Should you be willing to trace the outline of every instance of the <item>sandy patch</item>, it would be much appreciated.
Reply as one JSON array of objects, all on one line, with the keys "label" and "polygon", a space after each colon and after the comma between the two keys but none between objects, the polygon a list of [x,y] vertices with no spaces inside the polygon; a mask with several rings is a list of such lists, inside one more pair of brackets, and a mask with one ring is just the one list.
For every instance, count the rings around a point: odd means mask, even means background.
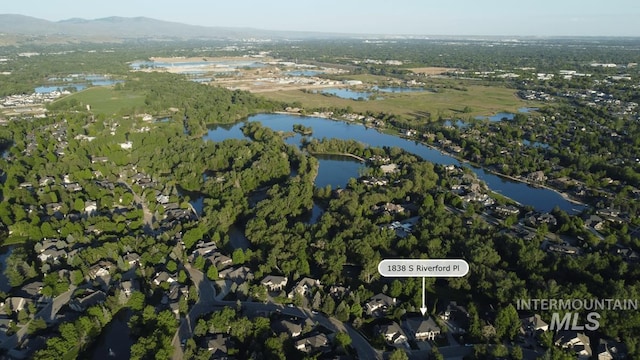
[{"label": "sandy patch", "polygon": [[459,69],[452,68],[438,67],[421,67],[419,68],[412,68],[408,69],[415,73],[430,75],[439,75],[447,72],[454,71],[458,71]]}]

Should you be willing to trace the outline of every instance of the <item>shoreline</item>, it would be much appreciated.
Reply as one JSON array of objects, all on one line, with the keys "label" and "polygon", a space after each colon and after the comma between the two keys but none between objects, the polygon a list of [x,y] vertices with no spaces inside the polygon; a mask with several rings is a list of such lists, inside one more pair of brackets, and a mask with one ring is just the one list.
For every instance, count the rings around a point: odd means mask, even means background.
[{"label": "shoreline", "polygon": [[[441,154],[449,156],[457,160],[462,163],[466,163],[484,170],[492,174],[508,180],[524,184],[534,187],[538,186],[538,187],[555,192],[567,201],[575,205],[579,205],[588,208],[592,206],[572,198],[566,193],[543,184],[534,184],[526,180],[497,172],[482,165],[460,157],[455,154],[446,151],[431,144],[426,143],[420,139],[408,138],[399,134],[395,135],[389,134],[407,140],[416,141],[423,145],[440,152]],[[283,111],[275,111],[271,114],[292,115],[303,117],[320,118],[347,123],[356,123],[365,126],[362,122],[350,121],[320,114],[314,115],[305,114]],[[354,157],[356,155],[343,153],[326,154],[328,155],[338,155]],[[520,203],[509,197],[508,198],[512,201],[519,204]],[[380,132],[381,132],[379,128],[372,128]],[[390,129],[398,131],[398,128],[390,128]],[[493,189],[488,189],[492,192],[496,193]],[[497,193],[502,196],[508,197],[503,194]]]}]

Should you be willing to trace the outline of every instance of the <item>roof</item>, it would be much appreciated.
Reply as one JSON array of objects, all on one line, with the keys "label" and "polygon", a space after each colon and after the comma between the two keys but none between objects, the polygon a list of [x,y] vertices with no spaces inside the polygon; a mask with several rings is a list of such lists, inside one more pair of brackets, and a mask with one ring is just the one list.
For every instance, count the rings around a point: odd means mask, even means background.
[{"label": "roof", "polygon": [[309,352],[323,347],[328,345],[329,341],[326,335],[322,333],[316,335],[310,336],[299,340],[295,342],[295,347],[302,351]]},{"label": "roof", "polygon": [[441,330],[432,317],[425,318],[419,317],[413,317],[406,320],[407,325],[413,332],[417,334],[422,333],[428,333],[435,332],[440,333]]},{"label": "roof", "polygon": [[288,280],[286,277],[282,276],[271,275],[267,275],[261,282],[262,285],[275,285],[286,284]]}]

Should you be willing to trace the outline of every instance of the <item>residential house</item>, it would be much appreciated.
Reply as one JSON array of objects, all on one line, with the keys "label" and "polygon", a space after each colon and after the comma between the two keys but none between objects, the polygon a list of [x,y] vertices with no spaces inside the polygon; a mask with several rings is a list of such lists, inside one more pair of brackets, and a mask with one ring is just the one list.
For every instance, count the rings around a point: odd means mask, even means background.
[{"label": "residential house", "polygon": [[596,230],[602,230],[605,224],[604,220],[599,216],[597,215],[590,215],[586,220],[585,218],[584,224],[586,227],[590,227]]},{"label": "residential house", "polygon": [[288,279],[287,278],[282,276],[268,275],[261,282],[262,285],[267,287],[269,291],[275,292],[276,291],[282,291],[283,289],[286,285],[288,281]]},{"label": "residential house", "polygon": [[210,262],[214,265],[219,269],[223,269],[233,264],[232,258],[217,252],[207,258],[206,260]]},{"label": "residential house", "polygon": [[597,353],[597,360],[617,360],[626,358],[627,354],[627,349],[625,344],[612,340],[604,339],[600,339],[598,348]]},{"label": "residential house", "polygon": [[396,305],[396,299],[380,293],[370,298],[365,304],[367,314],[371,315],[380,316],[384,314],[389,308]]},{"label": "residential house", "polygon": [[526,179],[532,182],[540,183],[546,181],[547,177],[545,175],[543,171],[536,171],[527,175]]},{"label": "residential house", "polygon": [[249,268],[245,266],[240,267],[232,268],[228,268],[219,272],[219,278],[232,281],[237,284],[241,284],[247,281],[250,281],[254,279],[254,275]]},{"label": "residential house", "polygon": [[170,284],[176,281],[169,273],[165,271],[161,271],[161,272],[156,273],[154,279],[153,278],[153,283],[158,286],[165,282]]},{"label": "residential house", "polygon": [[25,294],[25,296],[30,298],[33,299],[40,298],[41,296],[41,291],[44,286],[44,283],[37,281],[25,285],[21,287],[21,292]]},{"label": "residential house", "polygon": [[586,334],[577,332],[578,331],[571,330],[567,331],[559,331],[554,338],[554,344],[565,349],[571,349],[577,355],[578,359],[582,360],[586,360],[591,358],[592,354],[592,350],[590,346],[590,339]]},{"label": "residential house", "polygon": [[622,257],[625,261],[632,262],[638,262],[640,259],[640,254],[632,249],[633,248],[622,246],[624,245],[617,244],[614,250],[615,254],[616,254]]},{"label": "residential house", "polygon": [[58,250],[54,248],[49,248],[43,251],[37,256],[42,263],[50,262],[54,264],[58,264],[60,259],[66,256],[66,250]]},{"label": "residential house", "polygon": [[378,326],[378,332],[383,335],[388,344],[395,345],[406,343],[408,339],[404,332],[399,325],[395,322],[391,323],[392,324]]},{"label": "residential house", "polygon": [[99,291],[90,292],[86,293],[79,297],[72,299],[69,303],[70,308],[78,312],[83,312],[90,307],[96,305],[105,301],[106,299],[106,295],[103,291]]},{"label": "residential house", "polygon": [[211,337],[204,338],[204,346],[202,346],[212,353],[210,359],[222,360],[229,359],[228,350],[233,347],[233,342],[230,336],[226,334],[216,334]]},{"label": "residential house", "polygon": [[274,331],[278,333],[286,332],[293,338],[297,337],[301,334],[302,330],[302,326],[298,323],[290,321],[285,319],[274,323]]},{"label": "residential house", "polygon": [[539,314],[534,314],[534,315],[526,317],[520,319],[521,323],[520,334],[527,336],[534,336],[537,332],[541,331],[545,332],[549,330],[549,326],[546,322],[542,320]]},{"label": "residential house", "polygon": [[97,202],[95,201],[85,201],[85,205],[84,210],[85,214],[90,215],[88,216],[95,214],[97,211]]},{"label": "residential house", "polygon": [[518,208],[512,205],[499,205],[495,207],[495,212],[502,216],[505,216],[518,215],[520,211]]},{"label": "residential house", "polygon": [[91,162],[92,164],[99,163],[104,163],[109,161],[109,159],[108,157],[100,156],[91,156]]},{"label": "residential house", "polygon": [[380,168],[384,174],[394,173],[398,171],[398,165],[394,163],[389,164],[381,165]]},{"label": "residential house", "polygon": [[424,317],[412,317],[405,320],[405,327],[408,331],[408,332],[415,340],[420,341],[430,340],[433,341],[441,333],[441,329],[436,323],[433,318],[429,317],[425,319]]},{"label": "residential house", "polygon": [[140,255],[134,252],[135,253],[127,253],[123,258],[124,262],[128,263],[130,267],[136,266],[140,265]]},{"label": "residential house", "polygon": [[456,301],[451,301],[446,307],[443,312],[439,315],[442,320],[446,322],[448,326],[450,331],[455,334],[464,334],[469,327],[470,323],[468,310],[462,305],[458,305]]},{"label": "residential house", "polygon": [[12,296],[14,297],[7,297],[4,302],[0,303],[0,308],[8,310],[8,313],[15,313],[19,312],[27,307],[29,303],[34,303],[33,299],[21,297]]},{"label": "residential house", "polygon": [[297,283],[292,291],[288,295],[289,298],[294,298],[297,293],[303,296],[303,297],[307,297],[311,295],[314,287],[318,287],[322,284],[319,282],[321,281],[306,277],[297,282]]},{"label": "residential house", "polygon": [[100,261],[100,262],[94,265],[89,268],[88,275],[91,280],[95,280],[97,278],[105,277],[109,275],[110,274],[110,270],[114,267],[114,264],[108,261]]},{"label": "residential house", "polygon": [[325,334],[320,333],[315,335],[306,337],[295,342],[294,345],[297,350],[307,353],[314,353],[323,351],[330,350],[329,340]]},{"label": "residential house", "polygon": [[135,280],[130,280],[121,282],[120,285],[120,289],[122,292],[126,297],[130,297],[131,295],[134,291],[138,291],[140,288],[137,280],[133,279]]},{"label": "residential house", "polygon": [[563,243],[561,244],[553,244],[548,246],[548,251],[571,255],[576,255],[580,254],[580,248]]}]

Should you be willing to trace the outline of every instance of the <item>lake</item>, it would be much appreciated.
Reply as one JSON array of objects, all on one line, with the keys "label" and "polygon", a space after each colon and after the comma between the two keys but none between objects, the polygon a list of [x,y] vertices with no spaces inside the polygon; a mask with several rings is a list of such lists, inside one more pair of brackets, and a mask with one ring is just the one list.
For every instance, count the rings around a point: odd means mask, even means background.
[{"label": "lake", "polygon": [[[264,125],[276,131],[291,132],[294,124],[301,124],[312,127],[314,131],[314,138],[333,138],[359,141],[373,147],[392,146],[401,148],[408,152],[419,156],[425,160],[438,164],[463,166],[470,169],[493,190],[524,205],[529,205],[540,211],[549,211],[556,206],[570,213],[576,213],[581,211],[584,207],[572,203],[564,198],[558,193],[549,189],[535,188],[523,183],[509,180],[484,170],[459,161],[454,157],[415,141],[402,138],[392,135],[381,133],[374,129],[368,128],[358,123],[352,123],[314,117],[305,117],[283,114],[260,114],[250,117],[247,121],[259,121]],[[245,124],[241,122],[233,125],[219,126],[210,129],[203,138],[208,140],[219,141],[230,138],[245,139],[240,129]],[[344,174],[344,162],[330,163],[326,162],[328,166],[320,167],[318,177],[323,177],[323,183],[332,183],[336,185],[343,184]],[[358,177],[360,163],[352,162],[350,177]],[[286,140],[291,144],[300,144],[301,135],[297,134]]]}]

